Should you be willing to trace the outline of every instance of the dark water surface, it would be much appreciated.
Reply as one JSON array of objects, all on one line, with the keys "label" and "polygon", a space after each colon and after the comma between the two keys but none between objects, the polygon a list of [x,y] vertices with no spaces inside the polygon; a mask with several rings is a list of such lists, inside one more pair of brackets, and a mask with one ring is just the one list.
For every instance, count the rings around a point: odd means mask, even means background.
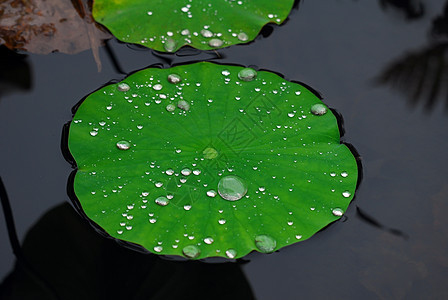
[{"label": "dark water surface", "polygon": [[[110,245],[79,220],[68,205],[66,186],[71,167],[63,158],[60,148],[62,127],[71,117],[71,108],[83,97],[112,79],[124,78],[114,68],[104,48],[99,49],[104,69],[98,74],[91,52],[86,51],[76,55],[53,54],[44,56],[32,55],[23,58],[19,68],[24,75],[29,66],[31,87],[0,81],[0,173],[9,194],[19,236],[22,242],[29,231],[24,248],[40,273],[49,281],[63,287],[64,299],[100,299],[119,295],[124,299],[161,299],[193,297],[197,299],[328,299],[448,299],[448,181],[446,169],[448,165],[448,113],[447,16],[443,19],[445,0],[422,1],[425,8],[401,9],[394,5],[380,6],[380,1],[315,0],[303,1],[284,26],[276,27],[271,35],[245,46],[236,46],[218,51],[222,57],[214,61],[251,65],[281,73],[288,79],[304,82],[320,92],[326,104],[338,110],[344,117],[346,134],[343,139],[354,145],[362,157],[363,180],[344,219],[335,223],[305,242],[290,246],[270,255],[251,254],[240,264],[216,264],[168,262]],[[164,60],[150,51],[139,51],[112,41],[111,46],[126,73]],[[13,299],[52,299],[44,288],[29,280],[19,269],[3,285],[21,290],[23,294]],[[9,243],[3,214],[0,218],[0,275],[3,281],[13,270],[15,259]],[[174,63],[214,57],[213,52],[190,57],[165,56]],[[397,4],[416,1],[384,1]],[[2,58],[3,67],[10,60]]]}]

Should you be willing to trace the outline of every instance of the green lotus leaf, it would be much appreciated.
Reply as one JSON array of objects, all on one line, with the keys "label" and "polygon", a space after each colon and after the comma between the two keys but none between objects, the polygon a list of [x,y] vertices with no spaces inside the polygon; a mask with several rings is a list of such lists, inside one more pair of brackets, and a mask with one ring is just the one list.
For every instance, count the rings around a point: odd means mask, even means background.
[{"label": "green lotus leaf", "polygon": [[167,69],[149,68],[135,73],[118,83],[110,84],[89,95],[78,108],[69,129],[68,147],[78,166],[73,185],[74,191],[85,214],[112,237],[140,245],[151,252],[167,255],[179,255],[194,259],[218,256],[230,258],[239,258],[254,250],[269,253],[291,244],[305,240],[343,215],[353,197],[358,177],[357,162],[349,148],[340,142],[340,134],[336,117],[315,94],[300,84],[289,82],[274,73],[247,68],[201,62]]},{"label": "green lotus leaf", "polygon": [[254,40],[264,25],[268,23],[280,24],[286,19],[294,4],[294,0],[245,0],[241,1],[231,0],[197,0],[193,1],[181,0],[94,0],[93,15],[96,21],[104,25],[121,41],[138,44],[160,51],[169,52],[174,52],[183,46],[188,45],[201,50],[209,50],[247,42]]}]

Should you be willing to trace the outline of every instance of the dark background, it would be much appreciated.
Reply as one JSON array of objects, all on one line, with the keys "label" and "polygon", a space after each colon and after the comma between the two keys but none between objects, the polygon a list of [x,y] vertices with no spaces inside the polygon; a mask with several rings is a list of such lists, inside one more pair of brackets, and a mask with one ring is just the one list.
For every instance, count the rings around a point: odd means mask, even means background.
[{"label": "dark background", "polygon": [[[118,294],[129,299],[140,299],[135,290],[149,299],[189,298],[219,299],[224,296],[234,299],[250,299],[251,292],[256,299],[448,299],[448,225],[447,132],[448,118],[447,61],[448,23],[444,0],[412,1],[313,0],[301,2],[283,26],[275,27],[269,38],[260,37],[250,44],[218,50],[219,59],[213,51],[192,56],[160,55],[147,50],[137,50],[112,40],[109,44],[126,73],[154,64],[216,58],[217,62],[251,65],[281,73],[288,79],[304,82],[321,93],[326,104],[340,112],[344,118],[346,134],[343,139],[354,145],[362,158],[363,180],[345,217],[307,241],[290,246],[270,255],[252,254],[237,264],[217,264],[170,262],[134,253],[100,237],[74,214],[68,204],[66,185],[72,167],[63,158],[60,148],[62,127],[71,117],[71,108],[83,97],[112,79],[124,78],[113,66],[105,48],[99,49],[103,67],[99,74],[91,52],[85,51],[76,55],[54,54],[14,57],[14,62],[3,52],[0,86],[0,173],[7,189],[21,242],[29,231],[24,249],[37,270],[57,293],[85,299],[100,299]],[[52,299],[40,279],[30,280],[19,267],[6,279],[13,270],[15,260],[8,239],[4,217],[0,214],[0,276],[4,281],[0,289],[13,299]],[[166,289],[158,294],[146,292],[144,287],[152,285]],[[17,73],[18,80],[5,79]],[[38,225],[34,226],[39,219],[51,210]],[[30,291],[19,298],[17,292]],[[117,263],[122,258],[127,264]]]}]

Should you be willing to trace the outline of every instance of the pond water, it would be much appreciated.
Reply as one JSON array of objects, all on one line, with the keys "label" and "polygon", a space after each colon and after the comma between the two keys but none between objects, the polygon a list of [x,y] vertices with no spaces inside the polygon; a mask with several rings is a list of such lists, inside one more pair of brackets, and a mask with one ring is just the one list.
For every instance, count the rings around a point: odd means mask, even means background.
[{"label": "pond water", "polygon": [[[214,264],[171,262],[131,252],[101,238],[76,217],[69,205],[66,188],[71,166],[65,161],[60,148],[62,127],[72,117],[71,108],[83,97],[112,79],[121,79],[104,47],[99,50],[104,69],[99,73],[91,52],[85,51],[76,55],[55,54],[22,56],[19,67],[23,79],[29,71],[30,83],[18,85],[0,78],[0,138],[1,142],[0,173],[9,195],[19,237],[23,241],[28,232],[24,250],[44,278],[63,287],[63,299],[98,299],[119,295],[127,299],[168,299],[173,298],[220,299],[225,297],[235,299],[340,299],[448,299],[448,217],[448,180],[446,175],[448,139],[446,40],[448,36],[448,16],[442,21],[446,1],[378,1],[323,0],[302,2],[283,27],[275,27],[271,35],[244,46],[236,46],[214,52],[201,53],[194,56],[155,55],[152,51],[135,50],[113,40],[109,44],[125,73],[157,63],[177,63],[194,60],[213,59],[218,62],[251,65],[281,73],[288,79],[304,82],[321,93],[325,103],[343,114],[346,134],[342,139],[354,145],[362,157],[363,179],[345,217],[304,242],[287,247],[270,255],[253,253],[236,264]],[[15,260],[8,239],[4,216],[0,215],[0,277],[5,280],[0,290],[13,287],[20,293],[15,299],[50,299],[45,288],[29,279],[19,270],[7,277],[13,271]],[[383,8],[379,2],[400,4],[422,2],[424,9],[402,9],[391,4]],[[11,61],[3,55],[3,66]],[[418,89],[420,97],[412,98]]]}]

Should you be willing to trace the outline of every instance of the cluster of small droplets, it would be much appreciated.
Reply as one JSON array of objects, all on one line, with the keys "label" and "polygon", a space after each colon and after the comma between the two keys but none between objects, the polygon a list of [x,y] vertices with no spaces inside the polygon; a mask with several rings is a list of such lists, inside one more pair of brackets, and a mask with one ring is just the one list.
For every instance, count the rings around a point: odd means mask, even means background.
[{"label": "cluster of small droplets", "polygon": [[[209,199],[210,203],[216,203],[221,200],[234,201],[240,200],[244,197],[248,198],[250,195],[246,195],[249,188],[243,179],[234,175],[226,175],[230,172],[238,173],[238,170],[232,166],[224,169],[218,173],[220,179],[218,182],[217,186],[211,186],[200,177],[191,176],[188,181],[193,180],[203,181],[200,184],[207,188],[202,190],[202,196],[204,196],[204,190],[206,196],[210,198],[214,198],[218,195],[222,198],[214,199]],[[321,116],[327,114],[327,107],[324,105],[319,103],[313,105],[309,108],[302,108],[302,111],[293,105],[292,108],[282,112],[282,115],[286,115],[290,118],[306,118],[307,111],[317,116]],[[175,111],[178,108],[184,111],[190,111],[190,105],[195,105],[195,101],[188,102],[184,100],[179,100],[171,97],[168,92],[164,92],[172,86],[168,84],[162,94],[157,93],[157,97],[161,99],[169,99],[174,103],[166,104],[166,111],[171,112]],[[260,252],[269,253],[275,251],[278,242],[271,236],[267,234],[258,234],[253,240],[254,245]],[[192,169],[185,167],[176,171],[172,169],[160,170],[160,172],[164,173],[168,176],[176,175],[169,179],[177,178],[175,176],[179,176],[179,180],[182,184],[187,181],[186,177],[192,174],[198,176],[202,172],[198,169],[196,164],[188,164]],[[257,71],[251,68],[242,68],[237,74],[238,79],[242,81],[237,83],[238,85],[253,81],[257,78]],[[196,160],[212,160],[221,155],[225,155],[225,152],[219,153],[214,147],[209,147],[204,149],[201,157],[201,152],[198,152],[199,156]],[[254,191],[255,195],[259,199],[269,196],[270,197],[278,202],[279,197],[270,193],[272,188],[268,183],[268,191],[263,185],[256,188],[251,187],[251,191]],[[183,248],[182,252],[186,257],[194,259],[199,257],[201,253],[200,247],[201,243],[200,242],[196,245],[189,245]],[[188,86],[188,81],[186,77],[182,83],[182,77],[177,74],[173,73],[167,76],[166,80],[173,85],[180,84],[179,90],[181,90],[184,85]],[[167,195],[158,197],[154,201],[156,205],[163,206],[167,206],[173,197],[172,193]],[[125,140],[121,140],[115,144],[119,150],[127,150],[131,148],[131,143]],[[220,250],[216,250],[216,254],[220,251],[224,252],[226,256],[231,259],[235,258],[237,255],[236,249],[229,249],[225,250],[221,248]],[[329,210],[326,208],[327,213],[331,212],[334,216],[339,217],[343,215],[344,211],[340,208],[333,208]],[[342,179],[348,176],[348,172],[340,172],[341,179],[338,175],[338,172],[326,173],[335,178],[331,180]],[[130,86],[125,82],[117,84],[117,89],[122,92],[130,91]],[[228,82],[233,80],[230,71],[226,69],[220,71],[227,83]],[[284,219],[284,223],[291,227],[284,226],[289,230],[295,230],[296,225],[294,223],[291,219]],[[165,88],[161,82],[157,80],[158,83],[149,86],[155,91],[160,91]],[[207,29],[201,30],[201,35],[204,37],[210,38],[214,36],[213,32]],[[211,245],[215,242],[213,238],[209,236],[207,237],[201,237],[202,241],[207,245]],[[219,225],[224,225],[220,228],[226,228],[227,220],[224,218],[215,218],[214,223],[217,219]],[[190,211],[192,208],[191,204],[185,204],[183,203],[178,205],[186,211]],[[154,246],[153,250],[158,253],[162,252],[164,249],[159,241],[160,245]],[[279,125],[274,128],[274,130],[283,131],[289,130],[287,126]],[[242,97],[241,104],[246,96],[243,95],[232,95],[231,98],[239,101]],[[207,97],[207,101],[213,105],[218,102],[219,98],[211,98]],[[342,197],[347,198],[351,197],[351,192],[347,190],[342,192]],[[131,99],[139,96],[136,94],[130,95],[125,92],[124,97],[131,103],[127,97]],[[163,183],[159,181],[149,180],[158,188],[162,187]],[[150,216],[149,223],[153,224],[157,222],[157,216],[153,217],[154,214]],[[297,234],[296,230],[292,236],[298,240],[302,239],[302,234]],[[285,90],[276,87],[272,92],[274,94],[280,93]],[[316,206],[309,208],[315,213],[319,211],[322,207]],[[98,134],[98,128],[94,128],[90,133],[93,137]],[[194,240],[195,238],[192,233],[186,236],[189,240]],[[255,88],[255,91],[263,93],[262,86]],[[132,226],[127,224],[123,229],[131,230]],[[254,170],[257,171],[259,167],[250,165],[248,166]],[[202,86],[200,82],[190,84],[197,86],[194,88]],[[106,126],[105,120],[98,123],[101,126]],[[296,190],[293,183],[289,191]],[[295,95],[300,96],[302,91],[296,91]],[[244,37],[240,38],[240,36],[246,33],[241,33],[237,36],[242,41]],[[258,212],[254,217],[262,216],[262,213]],[[145,191],[143,196],[145,197],[149,195],[149,193]],[[181,153],[180,149],[174,148],[177,153]],[[131,209],[135,206],[132,203],[132,208],[129,204],[127,209]],[[137,144],[134,144],[135,149],[132,149],[129,153],[134,152]],[[236,210],[242,206],[232,206]],[[254,203],[252,207],[256,208],[258,203]],[[132,215],[128,214],[127,218],[129,221]],[[142,125],[137,125],[138,130],[142,128]],[[256,84],[261,80],[260,78],[254,82]],[[119,234],[123,234],[123,230],[120,230]],[[194,206],[193,211],[197,209],[197,206]],[[260,169],[262,169],[262,165],[260,160]],[[133,87],[140,87],[134,84],[133,84]],[[177,205],[177,203],[173,200],[173,204]],[[263,85],[267,81],[262,81]],[[152,164],[151,168],[156,168]],[[220,215],[223,210],[219,210]],[[189,114],[182,113],[184,116]],[[97,126],[95,123],[91,126]],[[104,127],[98,127],[102,130]],[[276,175],[271,178],[275,179]],[[178,92],[179,96],[182,92]],[[286,140],[285,136],[282,140]],[[230,218],[229,223],[232,221]],[[209,188],[215,188],[215,190]],[[184,161],[184,166],[186,165]]]}]

